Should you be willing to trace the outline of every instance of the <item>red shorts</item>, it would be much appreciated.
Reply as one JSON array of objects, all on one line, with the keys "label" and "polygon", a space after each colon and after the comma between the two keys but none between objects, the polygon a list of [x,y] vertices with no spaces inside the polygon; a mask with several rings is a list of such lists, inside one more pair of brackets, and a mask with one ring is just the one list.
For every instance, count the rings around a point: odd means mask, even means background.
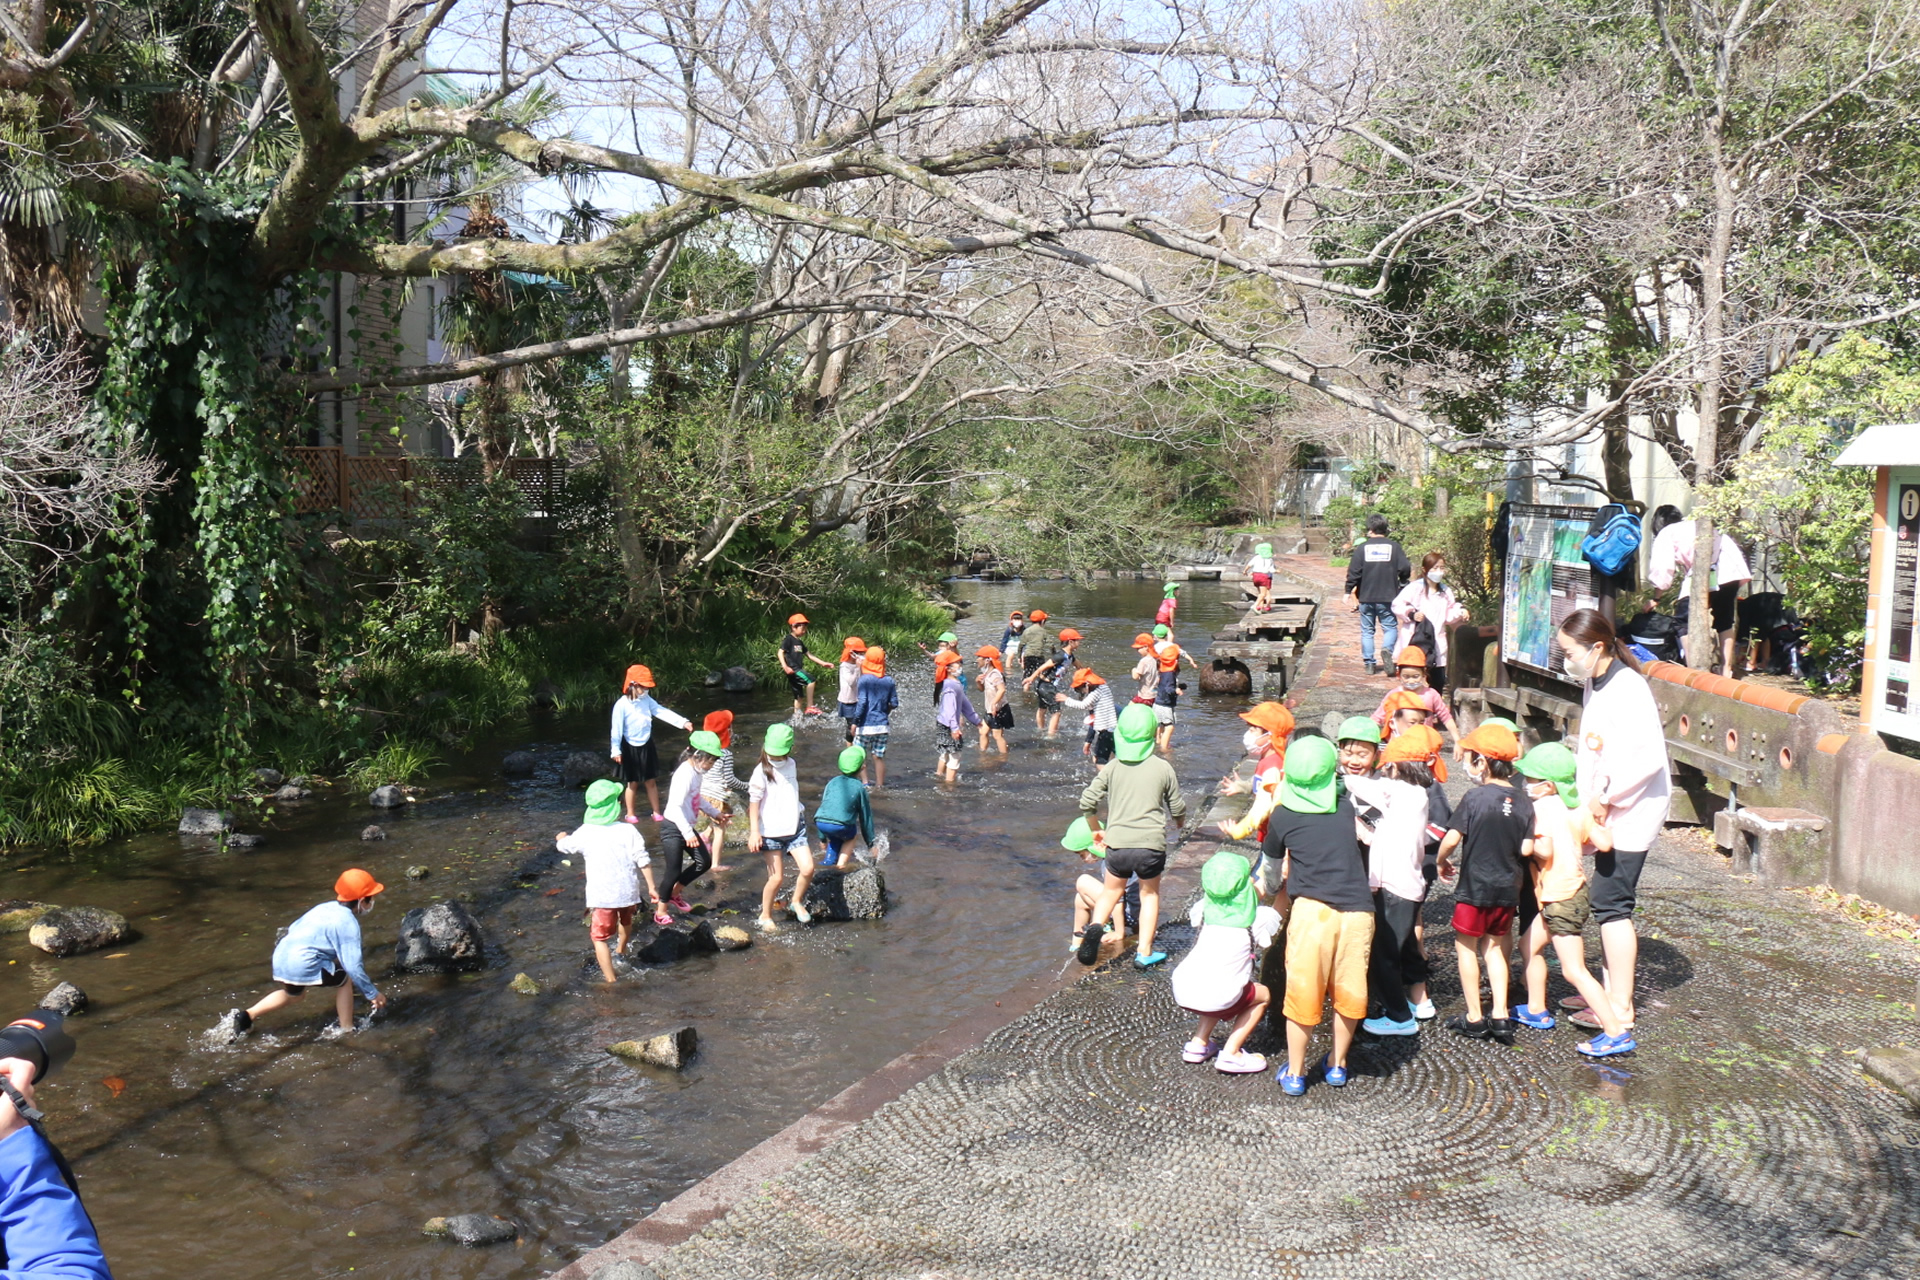
[{"label": "red shorts", "polygon": [[1272,575],[1256,573],[1251,576],[1252,583],[1257,588],[1266,589],[1271,587],[1272,583]]},{"label": "red shorts", "polygon": [[1452,922],[1456,935],[1463,938],[1476,938],[1484,936],[1498,937],[1510,932],[1517,910],[1515,906],[1480,906],[1459,902],[1454,907]]},{"label": "red shorts", "polygon": [[1235,1019],[1258,1003],[1257,983],[1249,982],[1232,1005],[1226,1009],[1217,1011],[1186,1009],[1186,1012],[1199,1016],[1212,1017],[1224,1020]]},{"label": "red shorts", "polygon": [[618,928],[631,928],[636,909],[633,905],[617,909],[595,908],[591,910],[590,937],[592,941],[607,941],[615,937]]}]

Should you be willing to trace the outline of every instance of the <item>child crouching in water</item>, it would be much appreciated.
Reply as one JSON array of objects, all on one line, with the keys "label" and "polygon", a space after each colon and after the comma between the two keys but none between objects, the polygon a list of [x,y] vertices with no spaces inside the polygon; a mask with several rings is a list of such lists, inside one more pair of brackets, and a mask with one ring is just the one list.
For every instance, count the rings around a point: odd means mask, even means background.
[{"label": "child crouching in water", "polygon": [[847,849],[843,860],[842,851],[857,835],[870,850],[874,840],[872,817],[868,789],[859,777],[867,759],[865,750],[858,745],[849,745],[840,752],[837,761],[839,773],[826,784],[814,818],[814,826],[821,839],[824,851],[820,863],[822,868],[843,872],[853,865],[852,850]]},{"label": "child crouching in water", "polygon": [[[1083,816],[1071,823],[1060,842],[1062,847],[1078,854],[1088,869],[1076,878],[1074,920],[1069,946],[1070,953],[1078,951],[1104,885],[1105,834],[1093,831]],[[1125,895],[1115,902],[1103,924],[1116,942],[1125,934]]]},{"label": "child crouching in water", "polygon": [[[635,909],[643,900],[654,903],[653,922],[664,926],[672,923],[654,881],[645,844],[637,828],[621,821],[623,789],[620,783],[598,779],[586,789],[584,823],[573,832],[556,834],[557,851],[581,857],[585,865],[586,906],[590,914],[590,940],[602,975],[608,984],[617,981],[608,941],[618,939],[614,949],[623,955],[629,942]],[[647,897],[642,899],[639,886],[644,879]]]},{"label": "child crouching in water", "polygon": [[1536,895],[1540,908],[1525,936],[1527,1003],[1515,1011],[1515,1020],[1536,1030],[1551,1030],[1557,1022],[1547,1010],[1547,966],[1544,952],[1550,940],[1560,960],[1562,973],[1581,995],[1604,1033],[1576,1046],[1583,1055],[1596,1058],[1631,1052],[1638,1046],[1599,982],[1591,975],[1585,964],[1584,928],[1592,913],[1581,861],[1583,849],[1589,845],[1601,853],[1612,849],[1611,832],[1581,805],[1575,783],[1577,758],[1563,743],[1537,745],[1518,762],[1518,771],[1531,782],[1526,789],[1534,802],[1532,865]]},{"label": "child crouching in water", "polygon": [[[1265,1056],[1244,1051],[1245,1043],[1266,1012],[1271,998],[1268,988],[1254,980],[1260,950],[1270,945],[1282,925],[1278,911],[1258,903],[1247,858],[1226,850],[1215,853],[1202,868],[1203,899],[1193,907],[1190,920],[1198,932],[1193,948],[1171,974],[1171,992],[1177,1004],[1200,1019],[1193,1038],[1182,1049],[1182,1060],[1193,1065],[1213,1058],[1216,1071],[1240,1075],[1265,1071]],[[1222,1021],[1230,1024],[1227,1036],[1216,1057],[1211,1036]]]}]

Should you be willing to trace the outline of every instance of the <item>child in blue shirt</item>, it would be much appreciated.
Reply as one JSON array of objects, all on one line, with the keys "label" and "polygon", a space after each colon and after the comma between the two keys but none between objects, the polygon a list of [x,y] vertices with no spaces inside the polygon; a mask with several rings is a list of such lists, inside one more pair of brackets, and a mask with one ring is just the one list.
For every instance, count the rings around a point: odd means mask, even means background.
[{"label": "child in blue shirt", "polygon": [[868,790],[859,777],[866,760],[865,749],[856,744],[843,748],[838,757],[839,774],[827,782],[814,817],[814,825],[825,846],[820,866],[843,872],[853,865],[852,851],[843,861],[840,850],[857,834],[869,849],[875,841]]}]

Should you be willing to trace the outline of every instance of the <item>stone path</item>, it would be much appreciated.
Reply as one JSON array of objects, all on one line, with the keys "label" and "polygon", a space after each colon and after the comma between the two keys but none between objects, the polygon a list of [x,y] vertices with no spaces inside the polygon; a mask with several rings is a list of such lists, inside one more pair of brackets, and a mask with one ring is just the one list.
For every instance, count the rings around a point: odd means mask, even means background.
[{"label": "stone path", "polygon": [[[1463,1041],[1431,1027],[1413,1041],[1377,1042],[1356,1053],[1352,1083],[1286,1099],[1268,1075],[1230,1078],[1178,1059],[1192,1021],[1170,1001],[1166,971],[1102,970],[1008,1026],[881,1110],[852,1133],[652,1264],[662,1280],[800,1280],[804,1277],[1038,1278],[1249,1277],[1909,1277],[1920,1274],[1920,1121],[1897,1095],[1863,1077],[1850,1049],[1915,1041],[1913,948],[1874,937],[1803,898],[1740,881],[1690,833],[1676,831],[1655,847],[1643,885],[1640,1052],[1604,1067],[1579,1060],[1574,1028],[1522,1035],[1516,1048]],[[1357,625],[1335,606],[1322,681],[1299,697],[1297,712],[1308,725],[1373,708],[1386,682],[1358,675]],[[1428,952],[1438,961],[1451,957],[1448,896],[1428,903]],[[1434,997],[1444,1016],[1461,1005],[1451,963],[1437,964]],[[1191,940],[1184,926],[1162,934],[1176,961]],[[1571,990],[1554,974],[1553,998]]]}]

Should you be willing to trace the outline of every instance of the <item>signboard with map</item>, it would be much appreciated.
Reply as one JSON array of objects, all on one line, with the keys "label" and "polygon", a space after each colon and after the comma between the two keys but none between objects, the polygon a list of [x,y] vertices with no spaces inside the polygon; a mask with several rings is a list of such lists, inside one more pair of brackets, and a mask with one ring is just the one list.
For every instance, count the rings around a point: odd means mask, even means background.
[{"label": "signboard with map", "polygon": [[[1920,738],[1920,691],[1913,687],[1920,674],[1920,615],[1915,602],[1920,593],[1920,474],[1904,468],[1890,471],[1887,522],[1894,536],[1882,600],[1877,611],[1886,624],[1885,660],[1880,665],[1873,728],[1908,738]],[[1869,629],[1871,633],[1876,610],[1869,608]]]},{"label": "signboard with map", "polygon": [[1594,508],[1546,504],[1515,504],[1511,506],[1502,621],[1502,659],[1565,680],[1564,655],[1555,638],[1560,623],[1576,609],[1598,607],[1589,566],[1579,548],[1595,514]]}]

